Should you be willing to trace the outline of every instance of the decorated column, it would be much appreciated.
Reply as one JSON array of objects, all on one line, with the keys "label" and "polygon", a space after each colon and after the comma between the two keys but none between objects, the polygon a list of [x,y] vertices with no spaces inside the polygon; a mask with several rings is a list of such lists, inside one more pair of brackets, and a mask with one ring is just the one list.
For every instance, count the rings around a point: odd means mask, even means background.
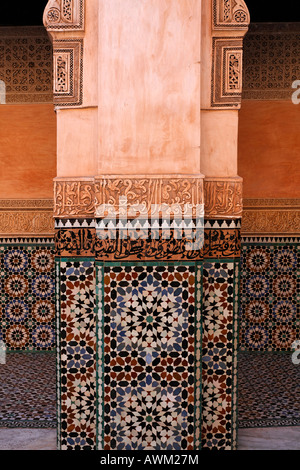
[{"label": "decorated column", "polygon": [[[237,80],[236,88],[225,91],[227,101],[223,101],[223,91],[212,92],[212,103],[206,104],[208,83],[219,83],[218,66],[227,78],[232,72],[230,50],[237,55],[241,68],[241,36],[233,43],[227,28],[222,44],[211,39],[226,25],[238,24],[236,4],[248,15],[243,2],[166,1],[108,0],[50,0],[45,10],[44,21],[54,45],[54,92],[58,123],[58,167],[55,183],[55,204],[57,283],[57,350],[59,434],[58,441],[60,449],[149,450],[198,450],[204,447],[226,449],[235,447],[236,333],[240,217],[241,213],[241,182],[235,173],[237,113],[241,83]],[[210,16],[215,7],[217,12],[215,27]],[[221,17],[225,5],[231,20]],[[224,62],[223,47],[229,51],[228,59]],[[225,130],[227,117],[233,122]],[[207,171],[207,179],[203,174],[202,162]],[[245,32],[246,17],[240,31]]]}]

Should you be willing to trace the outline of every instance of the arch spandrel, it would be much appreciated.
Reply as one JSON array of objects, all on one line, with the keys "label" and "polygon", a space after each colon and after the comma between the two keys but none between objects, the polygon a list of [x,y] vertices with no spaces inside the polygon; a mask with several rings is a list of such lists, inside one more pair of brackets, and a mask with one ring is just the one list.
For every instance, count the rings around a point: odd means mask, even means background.
[{"label": "arch spandrel", "polygon": [[235,30],[243,30],[247,31],[248,27],[250,23],[250,16],[249,11],[244,0],[213,0],[213,30],[221,30],[219,29],[228,30],[228,29]]},{"label": "arch spandrel", "polygon": [[84,20],[85,4],[85,0],[49,0],[45,8],[43,17],[43,21],[44,25],[48,31],[84,31]]}]

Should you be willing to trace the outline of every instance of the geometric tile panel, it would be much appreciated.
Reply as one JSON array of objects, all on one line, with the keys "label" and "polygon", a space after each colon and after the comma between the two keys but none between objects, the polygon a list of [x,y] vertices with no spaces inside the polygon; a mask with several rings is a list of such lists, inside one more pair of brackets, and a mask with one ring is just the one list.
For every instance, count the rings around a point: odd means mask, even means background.
[{"label": "geometric tile panel", "polygon": [[107,450],[191,450],[196,448],[195,435],[195,428],[200,429],[201,398],[200,361],[201,348],[200,325],[200,309],[195,309],[195,263],[138,264],[133,265],[104,265],[104,378],[103,390],[104,408],[104,422],[102,435],[98,436],[98,447]]},{"label": "geometric tile panel", "polygon": [[7,350],[55,350],[55,282],[54,259],[54,245],[29,244],[6,244],[0,245],[0,285],[1,291],[0,314],[0,339],[6,343]]},{"label": "geometric tile panel", "polygon": [[60,355],[58,362],[60,380],[59,384],[60,450],[94,450],[96,445],[96,319],[94,310],[95,304],[95,263],[89,259],[67,260],[62,259],[59,266],[60,286],[59,300],[60,304],[60,332],[59,345]]},{"label": "geometric tile panel", "polygon": [[236,395],[237,359],[236,355],[237,347],[237,319],[238,315],[236,293],[238,282],[238,262],[221,260],[223,261],[211,261],[203,263],[203,304],[202,371],[203,389],[202,406],[203,412],[202,435],[202,442],[203,448],[218,450],[222,449],[227,450],[234,449],[236,445]]},{"label": "geometric tile panel", "polygon": [[300,328],[300,318],[298,308],[300,295],[299,284],[299,271],[300,253],[296,244],[272,243],[245,243],[242,247],[240,323],[240,350],[245,351],[290,351],[292,343],[299,338]]}]

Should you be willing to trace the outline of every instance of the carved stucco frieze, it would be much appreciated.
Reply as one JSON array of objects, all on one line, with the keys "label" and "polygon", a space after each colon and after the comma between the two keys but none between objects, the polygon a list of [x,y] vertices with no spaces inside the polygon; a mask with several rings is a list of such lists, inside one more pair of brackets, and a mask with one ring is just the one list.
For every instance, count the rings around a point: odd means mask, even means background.
[{"label": "carved stucco frieze", "polygon": [[[96,179],[96,192],[95,190],[97,208],[101,208],[104,204],[113,206],[117,214],[121,215],[124,208],[126,212],[129,206],[133,209],[139,207],[139,213],[142,215],[150,215],[152,210],[156,211],[160,206],[165,205],[173,208],[175,217],[178,209],[178,216],[190,209],[195,216],[197,207],[203,205],[203,177],[190,177],[178,175],[164,176],[138,176],[126,177],[114,176],[99,178]],[[121,197],[126,198],[127,203],[127,207],[121,208],[119,202]]]},{"label": "carved stucco frieze", "polygon": [[240,107],[242,92],[242,79],[243,57],[243,38],[241,37],[232,39],[225,37],[213,38],[213,54],[212,77],[212,88],[211,103],[212,107],[227,108],[236,108]]},{"label": "carved stucco frieze", "polygon": [[[117,215],[123,215],[125,210],[130,217],[129,207],[135,209],[139,206],[138,211],[132,214],[150,215],[151,206],[168,205],[178,207],[184,214],[185,208],[192,209],[194,216],[197,210],[204,208],[206,218],[239,218],[242,214],[242,178],[208,178],[203,181],[203,176],[172,175],[150,176],[116,176],[116,175],[81,179],[55,178],[55,201],[54,216],[60,218],[93,217],[103,217],[110,213],[106,206],[112,207]],[[106,207],[107,213],[102,212],[104,204]]]},{"label": "carved stucco frieze", "polygon": [[53,200],[0,200],[0,237],[15,236],[24,236],[28,237],[37,236],[53,236],[54,232],[53,205]]},{"label": "carved stucco frieze", "polygon": [[[164,205],[178,209],[182,215],[187,209],[196,216],[203,208],[203,177],[180,175],[146,176],[137,176],[106,176],[87,179],[55,179],[55,207],[54,211],[55,217],[61,218],[88,217],[102,217],[110,214],[110,208],[118,215],[123,215],[125,211],[129,217],[136,215],[151,215],[151,205],[158,207]],[[103,212],[104,208],[108,213]]]},{"label": "carved stucco frieze", "polygon": [[242,222],[242,235],[283,235],[287,234],[292,235],[300,235],[300,199],[246,199],[244,202],[244,208]]}]

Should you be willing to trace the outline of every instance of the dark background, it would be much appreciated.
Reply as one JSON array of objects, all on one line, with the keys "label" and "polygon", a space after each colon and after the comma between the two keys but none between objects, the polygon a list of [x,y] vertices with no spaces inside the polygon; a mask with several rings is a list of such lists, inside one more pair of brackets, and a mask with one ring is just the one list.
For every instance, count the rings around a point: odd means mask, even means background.
[{"label": "dark background", "polygon": [[250,13],[251,18],[251,22],[300,22],[300,0],[284,0],[281,2],[274,0],[246,0],[247,5]]},{"label": "dark background", "polygon": [[[278,2],[275,0],[246,0],[246,3],[249,9],[251,17],[251,22],[300,22],[300,0],[283,0],[282,2]],[[22,0],[18,2],[14,2],[5,0],[5,6],[1,5],[0,12],[0,25],[7,26],[13,25],[17,26],[26,25],[42,25],[43,12],[47,3],[47,0]],[[181,0],[172,0],[176,2]],[[0,1],[4,4],[4,0]],[[206,1],[210,0],[202,0]]]},{"label": "dark background", "polygon": [[[42,19],[44,10],[49,0],[19,0],[18,2],[14,2],[10,0],[1,0],[0,15],[0,26],[24,26],[43,25]],[[1,5],[5,3],[5,6]]]}]

